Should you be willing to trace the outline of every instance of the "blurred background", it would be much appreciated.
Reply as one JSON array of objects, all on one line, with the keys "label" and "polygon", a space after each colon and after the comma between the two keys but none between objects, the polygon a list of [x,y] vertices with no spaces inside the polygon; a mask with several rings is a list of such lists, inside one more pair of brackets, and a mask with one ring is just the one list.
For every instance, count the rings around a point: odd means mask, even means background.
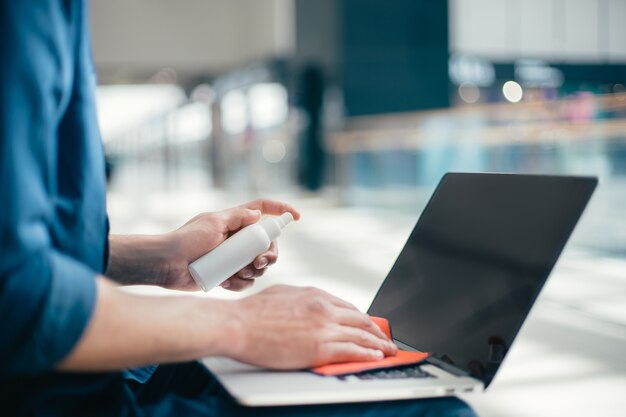
[{"label": "blurred background", "polygon": [[[626,215],[626,17],[626,0],[184,0],[109,0],[92,3],[92,32],[98,87],[99,120],[106,151],[112,231],[120,233],[158,233],[174,229],[199,212],[222,209],[258,197],[283,198],[302,210],[304,219],[281,238],[281,260],[255,287],[255,291],[277,282],[320,286],[366,309],[439,179],[447,171],[485,171],[595,175],[602,182],[489,394],[466,398],[482,416],[623,415],[626,403]],[[208,296],[239,297],[217,288]]]}]

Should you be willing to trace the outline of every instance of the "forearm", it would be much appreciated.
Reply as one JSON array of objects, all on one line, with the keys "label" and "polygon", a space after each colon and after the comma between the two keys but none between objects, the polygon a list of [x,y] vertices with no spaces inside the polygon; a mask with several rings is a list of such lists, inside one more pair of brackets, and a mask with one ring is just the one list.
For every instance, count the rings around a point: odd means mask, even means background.
[{"label": "forearm", "polygon": [[97,278],[98,292],[96,306],[89,324],[81,338],[68,357],[58,364],[58,369],[69,371],[97,371],[122,369],[150,363],[160,363],[184,361],[206,356],[227,354],[230,347],[226,344],[240,339],[233,301],[215,300],[203,298],[171,296],[164,297],[142,296],[130,294],[120,290],[103,278]]},{"label": "forearm", "polygon": [[172,248],[168,247],[167,235],[110,235],[109,239],[110,245],[110,264],[106,275],[117,282],[125,285],[142,284],[162,285],[166,281],[169,271]]}]

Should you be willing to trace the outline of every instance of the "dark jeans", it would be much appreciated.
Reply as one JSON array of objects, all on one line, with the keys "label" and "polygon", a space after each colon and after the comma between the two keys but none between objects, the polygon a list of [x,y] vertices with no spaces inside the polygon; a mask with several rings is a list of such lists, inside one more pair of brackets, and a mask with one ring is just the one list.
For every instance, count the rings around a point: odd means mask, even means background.
[{"label": "dark jeans", "polygon": [[160,366],[146,384],[125,380],[121,374],[60,374],[2,384],[2,415],[13,416],[79,417],[96,416],[135,417],[185,417],[189,416],[234,417],[338,416],[381,417],[391,416],[450,417],[475,417],[473,410],[459,399],[452,397],[432,399],[304,406],[264,407],[251,408],[237,405],[203,367],[194,361],[186,364]]}]

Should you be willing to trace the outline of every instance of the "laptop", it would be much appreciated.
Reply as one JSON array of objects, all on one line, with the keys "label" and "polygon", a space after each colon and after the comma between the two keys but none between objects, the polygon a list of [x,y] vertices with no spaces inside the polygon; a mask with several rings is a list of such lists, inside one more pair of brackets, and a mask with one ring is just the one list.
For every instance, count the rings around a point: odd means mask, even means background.
[{"label": "laptop", "polygon": [[274,371],[251,366],[226,358],[205,358],[203,362],[236,401],[247,406],[265,406],[390,400],[446,396],[483,391],[490,385],[597,185],[597,178],[586,177],[468,173],[450,173],[445,175],[437,187],[368,310],[369,315],[387,318],[391,326],[393,340],[401,349],[431,353],[430,357],[419,365],[340,376],[321,376],[308,371]]}]

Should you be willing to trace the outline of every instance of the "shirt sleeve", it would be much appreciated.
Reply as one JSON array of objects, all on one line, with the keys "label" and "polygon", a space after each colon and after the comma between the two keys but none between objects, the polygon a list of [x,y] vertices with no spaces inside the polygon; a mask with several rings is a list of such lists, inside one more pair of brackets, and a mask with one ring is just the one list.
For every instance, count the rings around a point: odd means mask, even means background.
[{"label": "shirt sleeve", "polygon": [[0,1],[0,318],[0,375],[32,374],[48,371],[69,353],[82,334],[90,319],[95,301],[95,272],[79,261],[56,250],[53,231],[57,174],[57,130],[71,91],[73,37],[73,3],[57,0],[37,1]]}]

